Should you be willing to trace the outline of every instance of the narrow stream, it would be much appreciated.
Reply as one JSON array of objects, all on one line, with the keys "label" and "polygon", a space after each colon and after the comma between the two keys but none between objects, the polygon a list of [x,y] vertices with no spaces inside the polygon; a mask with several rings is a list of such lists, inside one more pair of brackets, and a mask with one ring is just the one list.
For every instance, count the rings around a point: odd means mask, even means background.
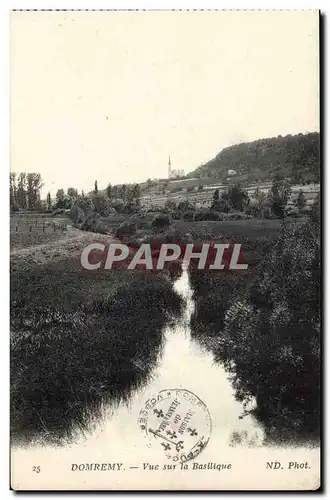
[{"label": "narrow stream", "polygon": [[[122,450],[127,459],[128,450],[131,446],[132,461],[145,460],[145,452],[150,443],[139,427],[138,422],[139,413],[147,400],[165,389],[185,389],[191,391],[201,399],[208,408],[212,421],[212,433],[210,441],[216,449],[220,450],[232,446],[245,446],[257,447],[262,446],[264,435],[262,427],[252,416],[247,415],[242,418],[244,411],[243,404],[235,400],[234,393],[228,374],[220,364],[215,364],[211,353],[206,351],[197,343],[190,338],[190,318],[194,308],[194,303],[187,271],[183,270],[181,277],[177,279],[174,285],[175,290],[185,298],[186,305],[183,317],[172,326],[167,327],[164,333],[165,337],[165,344],[160,357],[158,366],[155,370],[150,382],[142,389],[136,392],[128,404],[120,404],[117,408],[107,409],[102,422],[97,424],[93,432],[77,445],[99,452],[106,445]],[[152,456],[157,450],[150,450]]]}]

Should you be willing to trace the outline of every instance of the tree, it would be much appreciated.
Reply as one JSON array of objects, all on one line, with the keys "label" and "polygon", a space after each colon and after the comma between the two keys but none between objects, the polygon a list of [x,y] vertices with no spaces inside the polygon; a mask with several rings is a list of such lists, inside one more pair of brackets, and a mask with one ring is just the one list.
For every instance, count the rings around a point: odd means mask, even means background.
[{"label": "tree", "polygon": [[16,174],[15,172],[11,172],[10,175],[10,209],[11,211],[15,211],[18,209],[17,198],[17,193],[16,178]]},{"label": "tree", "polygon": [[65,193],[63,189],[61,188],[57,190],[56,197],[56,201],[55,208],[58,209],[64,209],[65,207]]},{"label": "tree", "polygon": [[165,204],[165,208],[170,211],[175,211],[177,209],[177,205],[175,201],[171,199],[168,199]]},{"label": "tree", "polygon": [[179,202],[177,207],[178,211],[183,212],[192,211],[196,208],[195,207],[189,200],[184,200],[180,202]]},{"label": "tree", "polygon": [[140,188],[139,184],[135,184],[133,187],[132,192],[132,198],[137,207],[138,206],[140,205]]},{"label": "tree", "polygon": [[213,201],[215,202],[219,200],[219,189],[216,189],[213,195]]},{"label": "tree", "polygon": [[91,212],[95,209],[94,205],[90,197],[85,195],[84,191],[82,189],[81,195],[79,195],[75,203],[82,211],[85,214],[87,214]]},{"label": "tree", "polygon": [[285,229],[268,254],[254,279],[243,294],[231,306],[226,314],[222,340],[222,348],[216,356],[219,361],[225,359],[225,366],[229,371],[233,371],[234,383],[239,397],[246,401],[252,395],[256,397],[257,405],[256,415],[261,418],[269,431],[275,427],[278,433],[285,429],[291,437],[294,433],[300,434],[317,431],[319,423],[320,397],[320,292],[320,227],[312,221],[294,228]]},{"label": "tree", "polygon": [[109,200],[105,194],[101,193],[97,193],[92,196],[92,200],[91,200],[94,206],[94,211],[100,214],[101,215],[105,216],[109,215],[109,213],[110,205]]},{"label": "tree", "polygon": [[111,183],[109,183],[106,189],[106,194],[109,200],[111,200],[112,196],[112,188]]},{"label": "tree", "polygon": [[18,176],[17,185],[17,189],[16,200],[18,208],[23,209],[23,210],[27,208],[27,196],[26,187],[27,175],[25,172],[21,172]]},{"label": "tree", "polygon": [[27,190],[26,194],[27,198],[27,208],[30,210],[37,210],[40,206],[40,192],[43,185],[42,179],[40,173],[28,173],[26,178],[27,180]]},{"label": "tree", "polygon": [[247,191],[242,189],[240,185],[238,184],[237,184],[229,188],[228,193],[229,198],[229,202],[234,209],[236,210],[243,211],[249,203],[250,200]]},{"label": "tree", "polygon": [[277,175],[273,181],[271,190],[269,194],[269,199],[271,208],[274,214],[279,217],[283,218],[285,214],[285,208],[290,197],[291,193],[291,187],[289,181],[282,176]]},{"label": "tree", "polygon": [[120,196],[124,202],[124,204],[127,200],[127,188],[126,184],[123,184],[121,187],[120,192]]},{"label": "tree", "polygon": [[153,184],[150,178],[148,178],[146,184],[146,191],[148,192],[150,191]]},{"label": "tree", "polygon": [[94,193],[97,194],[98,192],[98,185],[97,180],[95,180],[94,187]]},{"label": "tree", "polygon": [[69,187],[67,190],[67,195],[68,197],[73,199],[74,200],[78,198],[78,190],[72,187]]},{"label": "tree", "polygon": [[213,198],[213,202],[211,206],[211,211],[213,211],[227,213],[229,212],[231,208],[229,192],[228,190],[221,192],[221,196],[220,199],[214,200],[214,196]]},{"label": "tree", "polygon": [[47,195],[46,202],[47,206],[47,210],[50,211],[52,210],[52,201],[50,192],[48,192]]},{"label": "tree", "polygon": [[264,216],[266,207],[267,207],[267,197],[266,193],[262,191],[257,187],[249,204],[247,208],[248,213],[254,217],[260,217]]},{"label": "tree", "polygon": [[168,215],[166,214],[158,214],[160,215],[156,216],[152,222],[152,227],[158,230],[164,230],[168,228],[170,224],[170,219]]},{"label": "tree", "polygon": [[303,191],[304,190],[300,190],[296,201],[296,205],[298,209],[299,210],[303,210],[305,208],[306,204],[306,198]]}]

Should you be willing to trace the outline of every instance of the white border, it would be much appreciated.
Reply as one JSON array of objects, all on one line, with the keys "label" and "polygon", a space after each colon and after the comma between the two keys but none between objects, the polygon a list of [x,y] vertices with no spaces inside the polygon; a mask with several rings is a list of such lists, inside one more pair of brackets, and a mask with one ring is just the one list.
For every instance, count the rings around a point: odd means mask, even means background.
[{"label": "white border", "polygon": [[[285,10],[320,9],[326,16],[330,11],[325,0],[321,0],[317,4],[310,0],[279,0],[275,1],[259,0],[250,1],[242,0],[226,0],[220,1],[210,0],[74,0],[2,0],[0,4],[0,31],[1,35],[0,64],[2,70],[0,79],[1,91],[1,106],[0,110],[1,122],[1,167],[0,172],[1,178],[0,185],[1,193],[0,200],[3,225],[1,235],[1,261],[2,265],[1,282],[1,356],[1,386],[6,388],[2,396],[1,415],[1,488],[2,498],[7,498],[14,493],[9,491],[9,461],[8,457],[9,441],[9,356],[9,296],[8,292],[9,274],[9,210],[8,181],[9,159],[9,26],[9,11],[13,9],[129,9],[181,9],[250,10],[254,9],[267,10]],[[325,93],[327,88],[325,82],[329,82],[327,65],[329,52],[327,38],[324,36],[325,45],[323,49],[325,55],[323,73],[324,100],[323,145],[324,152],[323,179],[323,190],[325,202],[324,211],[324,239],[323,258],[325,263],[328,241],[330,218],[327,193],[330,193],[329,176],[325,175],[328,168],[326,153],[326,146],[329,140],[329,132],[326,128],[328,110]],[[325,343],[327,334],[326,330],[327,322],[324,324],[324,338],[325,350],[323,362],[325,369],[325,381],[329,380],[329,372],[326,366],[329,359],[329,342]],[[329,458],[324,465],[323,481],[330,476]],[[324,292],[329,282],[329,267],[325,266],[325,271]],[[324,301],[324,312],[330,311],[330,306],[327,296]],[[328,403],[325,409],[324,424],[326,424],[328,412]],[[67,498],[68,494],[61,494],[62,498]],[[323,29],[327,23],[325,19]],[[38,494],[39,498],[45,495]],[[91,494],[92,498],[97,494]],[[327,449],[324,442],[323,447]]]}]

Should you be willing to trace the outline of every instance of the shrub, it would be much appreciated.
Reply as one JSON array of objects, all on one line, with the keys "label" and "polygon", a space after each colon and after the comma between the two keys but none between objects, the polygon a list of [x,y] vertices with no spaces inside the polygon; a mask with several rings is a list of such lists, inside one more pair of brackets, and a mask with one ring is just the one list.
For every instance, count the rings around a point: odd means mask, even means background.
[{"label": "shrub", "polygon": [[184,221],[192,221],[194,220],[194,216],[195,212],[193,210],[189,210],[189,211],[183,213],[182,217]]},{"label": "shrub", "polygon": [[252,218],[252,216],[243,212],[235,211],[236,212],[232,212],[224,214],[223,215],[223,220],[247,220]]},{"label": "shrub", "polygon": [[173,211],[172,211],[170,215],[173,220],[181,220],[181,212],[177,210]]},{"label": "shrub", "polygon": [[170,219],[168,215],[166,214],[160,214],[153,219],[152,223],[152,227],[158,230],[163,230],[169,227],[170,225]]},{"label": "shrub", "polygon": [[231,206],[228,200],[221,198],[220,200],[216,200],[212,203],[211,207],[211,211],[215,211],[224,213],[228,213],[231,209]]},{"label": "shrub", "polygon": [[255,280],[248,289],[247,293],[237,300],[229,309],[226,314],[222,348],[218,353],[218,361],[225,356],[227,368],[232,371],[233,361],[236,366],[233,375],[237,390],[242,398],[247,398],[250,393],[256,396],[258,406],[256,413],[266,424],[267,429],[272,433],[274,429],[290,434],[309,435],[317,434],[319,426],[320,394],[320,244],[319,229],[309,223],[290,230],[285,229],[263,264]]},{"label": "shrub", "polygon": [[194,211],[194,206],[189,200],[186,200],[179,202],[178,207],[177,206],[178,211],[183,212],[190,211]]},{"label": "shrub", "polygon": [[291,191],[291,187],[289,181],[282,176],[277,175],[273,181],[271,190],[269,194],[269,202],[271,206],[272,212],[277,216],[281,218],[285,217],[285,208],[287,204],[290,197]]},{"label": "shrub", "polygon": [[202,211],[196,212],[194,216],[194,221],[217,221],[222,220],[222,218],[220,214],[211,210],[212,211],[206,211],[208,212]]},{"label": "shrub", "polygon": [[93,207],[94,211],[98,213],[103,216],[108,216],[110,213],[110,207],[111,207],[109,199],[103,194],[101,193],[96,193],[98,194],[93,194],[92,199]]},{"label": "shrub", "polygon": [[130,236],[136,233],[137,228],[135,222],[130,222],[132,223],[123,223],[117,228],[115,232],[115,236],[120,239],[122,239],[126,236]]}]

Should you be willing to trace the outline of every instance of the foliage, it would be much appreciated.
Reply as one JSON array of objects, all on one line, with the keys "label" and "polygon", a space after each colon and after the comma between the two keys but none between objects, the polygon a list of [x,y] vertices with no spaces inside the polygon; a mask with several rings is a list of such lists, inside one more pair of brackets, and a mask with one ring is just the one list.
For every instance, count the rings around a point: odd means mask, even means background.
[{"label": "foliage", "polygon": [[228,192],[228,196],[229,202],[233,209],[240,211],[244,211],[248,205],[250,201],[247,191],[241,188],[242,187],[238,184],[234,184],[236,185],[229,187]]},{"label": "foliage", "polygon": [[[102,417],[102,407],[128,399],[132,392],[145,385],[156,363],[162,344],[163,336],[162,332],[166,322],[179,314],[182,304],[180,297],[174,293],[171,283],[146,274],[138,275],[128,272],[119,272],[118,276],[111,275],[111,279],[77,271],[73,272],[69,264],[66,270],[41,267],[23,276],[21,268],[17,277],[19,283],[14,284],[16,304],[12,315],[11,358],[11,433],[13,440],[21,439],[59,444],[75,438],[77,432],[88,432],[97,418]],[[43,293],[34,293],[36,285]],[[32,363],[30,359],[37,359],[38,363]],[[32,276],[33,286],[29,287]]]},{"label": "foliage", "polygon": [[[225,359],[227,368],[233,372],[234,381],[239,397],[246,398],[250,394],[256,396],[258,407],[256,413],[265,423],[271,434],[275,428],[280,429],[285,433],[306,435],[317,433],[319,427],[320,365],[320,244],[319,226],[309,223],[293,229],[285,230],[260,268],[258,275],[246,293],[236,300],[226,313],[222,344],[216,359]],[[235,365],[234,371],[232,361]]]},{"label": "foliage", "polygon": [[320,193],[319,193],[314,202],[310,215],[310,219],[313,224],[317,226],[320,226],[321,220],[321,202]]},{"label": "foliage", "polygon": [[111,183],[109,183],[106,188],[106,196],[107,196],[110,201],[112,197],[112,187]]},{"label": "foliage", "polygon": [[296,201],[296,205],[298,209],[299,210],[303,210],[305,208],[306,204],[306,198],[302,190],[300,190]]},{"label": "foliage", "polygon": [[211,210],[209,211],[197,211],[194,216],[194,221],[218,221],[222,219],[218,213]]},{"label": "foliage", "polygon": [[169,227],[170,225],[170,217],[166,214],[159,214],[153,219],[152,223],[152,227],[158,230],[163,230]]},{"label": "foliage", "polygon": [[26,210],[37,211],[42,209],[40,195],[41,188],[43,187],[43,182],[40,173],[28,173],[22,172],[17,175],[15,172],[10,172],[10,208],[12,211],[16,211],[20,209]]},{"label": "foliage", "polygon": [[165,204],[165,209],[170,210],[168,211],[172,211],[177,209],[177,205],[175,201],[171,199],[168,199]]},{"label": "foliage", "polygon": [[194,211],[194,205],[188,200],[183,200],[178,203],[177,210],[181,212],[192,211]]},{"label": "foliage", "polygon": [[107,196],[101,192],[97,193],[92,195],[91,199],[93,206],[94,211],[99,214],[105,216],[109,216],[111,207],[110,202]]},{"label": "foliage", "polygon": [[185,221],[193,221],[194,219],[195,212],[194,210],[190,210],[185,212],[182,214],[182,219]]},{"label": "foliage", "polygon": [[291,188],[290,184],[288,180],[277,174],[273,181],[270,193],[269,194],[269,203],[272,211],[277,217],[283,218],[285,214],[285,209],[291,193]]},{"label": "foliage", "polygon": [[221,212],[224,213],[228,213],[231,209],[231,207],[227,192],[223,192],[220,199],[216,201],[213,202],[211,206],[211,211]]},{"label": "foliage", "polygon": [[136,228],[136,223],[123,223],[116,229],[115,234],[115,236],[120,239],[122,240],[125,236],[130,236],[136,233],[137,227]]},{"label": "foliage", "polygon": [[67,196],[73,200],[76,200],[78,197],[78,191],[77,189],[73,187],[69,187],[67,190]]},{"label": "foliage", "polygon": [[50,192],[49,193],[48,191],[46,200],[47,204],[47,210],[50,211],[52,210],[52,200]]},{"label": "foliage", "polygon": [[83,211],[83,213],[87,214],[92,211],[93,211],[94,207],[94,205],[90,197],[82,193],[83,194],[79,195],[76,201],[77,206]]},{"label": "foliage", "polygon": [[252,142],[242,143],[225,148],[213,159],[198,168],[189,174],[189,177],[211,178],[226,179],[228,170],[228,165],[237,172],[237,176],[243,176],[250,182],[262,182],[273,178],[277,173],[290,179],[292,183],[319,182],[320,178],[320,137],[318,132],[304,134],[290,135],[257,140]]}]

